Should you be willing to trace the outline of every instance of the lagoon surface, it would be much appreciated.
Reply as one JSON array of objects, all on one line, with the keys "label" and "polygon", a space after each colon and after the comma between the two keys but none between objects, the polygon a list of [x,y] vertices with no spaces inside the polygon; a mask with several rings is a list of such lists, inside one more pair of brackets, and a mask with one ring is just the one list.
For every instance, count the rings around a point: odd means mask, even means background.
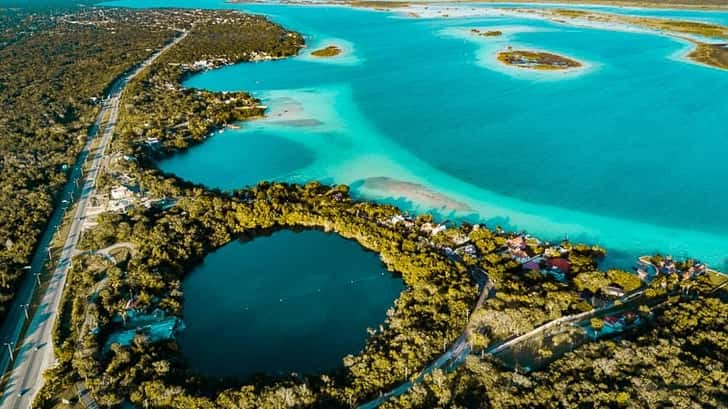
[{"label": "lagoon surface", "polygon": [[332,234],[313,230],[301,232],[282,231],[247,242],[232,242],[206,257],[203,264],[190,273],[184,284],[184,319],[187,327],[177,338],[192,369],[213,377],[231,376],[243,378],[258,373],[287,375],[292,372],[317,373],[341,367],[344,355],[358,353],[367,339],[366,328],[375,328],[385,320],[387,310],[404,287],[401,279],[387,273],[376,254],[364,250],[357,243]]},{"label": "lagoon surface", "polygon": [[[161,169],[209,186],[231,189],[256,183],[260,178],[298,182],[314,180],[352,185],[355,196],[390,202],[416,212],[433,211],[451,219],[480,221],[514,230],[523,229],[547,239],[568,238],[602,244],[612,253],[612,262],[626,267],[636,255],[657,251],[682,256],[690,254],[723,269],[728,255],[728,191],[721,186],[728,177],[728,97],[728,72],[693,64],[682,57],[689,46],[676,39],[653,34],[567,26],[531,18],[495,15],[457,18],[407,18],[397,13],[324,6],[236,5],[215,1],[170,0],[142,3],[146,6],[185,6],[239,9],[269,15],[273,20],[306,35],[309,48],[298,57],[278,61],[236,65],[192,76],[184,85],[214,90],[249,90],[271,108],[266,119],[245,124],[241,130],[231,130],[160,164]],[[494,55],[509,45],[559,53],[584,62],[587,68],[567,73],[541,73],[499,66]],[[728,23],[728,13],[598,8],[607,11]],[[345,54],[329,60],[309,57],[308,51],[330,44],[340,45]],[[482,38],[468,34],[471,28],[504,31],[500,38]],[[132,0],[110,4],[138,6],[143,2]],[[240,152],[246,160],[236,159],[231,152]]]}]

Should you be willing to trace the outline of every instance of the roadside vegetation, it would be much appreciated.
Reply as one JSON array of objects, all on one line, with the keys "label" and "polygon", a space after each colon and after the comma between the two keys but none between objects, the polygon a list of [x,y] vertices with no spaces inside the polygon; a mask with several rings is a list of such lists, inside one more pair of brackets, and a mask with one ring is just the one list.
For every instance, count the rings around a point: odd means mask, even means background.
[{"label": "roadside vegetation", "polygon": [[[219,129],[265,113],[258,100],[243,92],[213,92],[183,88],[182,81],[195,72],[231,63],[279,58],[296,54],[303,45],[302,37],[262,18],[225,11],[158,12],[175,13],[187,22],[188,36],[133,81],[125,91],[111,157],[122,158],[109,165],[98,189],[105,192],[123,186],[137,197],[154,198],[142,206],[139,201],[119,211],[101,213],[83,235],[80,245],[86,253],[74,259],[54,336],[57,364],[46,375],[46,384],[34,406],[51,408],[81,384],[101,407],[113,407],[129,402],[140,408],[352,408],[420,375],[426,366],[467,335],[465,364],[448,371],[435,369],[407,393],[384,404],[391,408],[472,407],[576,406],[583,400],[598,406],[663,406],[671,390],[678,390],[675,406],[687,401],[710,407],[725,401],[726,316],[722,293],[706,293],[713,285],[704,274],[681,278],[665,275],[649,281],[622,270],[599,271],[598,262],[606,253],[601,247],[567,242],[547,243],[522,233],[507,233],[495,226],[440,224],[429,215],[409,216],[393,206],[352,200],[347,186],[326,186],[314,181],[305,185],[263,182],[234,192],[210,190],[161,173],[154,165],[156,159],[200,142]],[[377,328],[370,329],[365,347],[357,354],[344,357],[340,369],[324,374],[259,375],[246,379],[210,379],[189,369],[172,332],[160,335],[152,329],[161,322],[183,322],[184,277],[212,251],[234,240],[248,240],[282,229],[318,229],[348,238],[379,254],[388,270],[401,276],[406,287]],[[599,336],[562,357],[544,349],[542,365],[527,370],[490,357],[490,349],[557,320],[623,304],[639,309],[616,316],[589,316],[587,331],[599,332],[617,318],[634,322],[615,335]],[[642,293],[639,303],[623,297],[636,292]],[[700,263],[677,264],[677,269],[696,268]]]},{"label": "roadside vegetation", "polygon": [[492,357],[472,355],[457,369],[451,373],[437,372],[432,374],[426,382],[413,388],[407,395],[387,403],[381,408],[430,408],[435,407],[496,408],[549,407],[558,403],[558,407],[639,407],[722,408],[728,400],[728,340],[726,334],[728,330],[728,304],[724,301],[727,294],[723,292],[717,296],[704,296],[681,302],[675,302],[655,310],[654,317],[643,327],[618,338],[611,338],[588,343],[556,360],[541,370],[530,373],[504,368],[503,363]]},{"label": "roadside vegetation", "polygon": [[0,106],[4,107],[0,112],[0,213],[0,318],[4,317],[5,311],[13,297],[18,283],[46,226],[53,207],[63,199],[58,195],[93,122],[103,93],[113,80],[174,37],[170,14],[124,10],[79,10],[33,11],[14,9],[0,12]]}]

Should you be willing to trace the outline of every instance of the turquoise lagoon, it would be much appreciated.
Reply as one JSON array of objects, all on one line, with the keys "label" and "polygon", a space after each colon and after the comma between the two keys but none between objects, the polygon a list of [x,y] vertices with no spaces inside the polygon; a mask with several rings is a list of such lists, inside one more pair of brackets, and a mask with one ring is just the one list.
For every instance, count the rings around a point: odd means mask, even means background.
[{"label": "turquoise lagoon", "polygon": [[[348,183],[359,197],[395,203],[415,213],[432,211],[450,219],[487,222],[515,230],[524,229],[548,239],[568,238],[602,244],[612,252],[611,262],[627,266],[636,255],[656,251],[682,256],[689,253],[723,269],[728,255],[728,193],[724,187],[728,174],[724,161],[728,153],[728,73],[685,61],[686,43],[661,35],[566,26],[534,19],[503,16],[413,19],[392,13],[324,6],[234,5],[211,0],[144,2],[144,7],[161,6],[233,8],[269,15],[273,20],[305,34],[310,47],[293,59],[230,66],[191,77],[184,85],[214,90],[249,90],[271,108],[268,117],[227,132],[159,164],[162,169],[192,181],[227,190],[253,184],[261,178],[299,182],[316,179],[331,183]],[[587,69],[568,73],[535,73],[501,67],[494,61],[494,52],[507,46],[534,48],[561,53],[587,62]],[[727,22],[727,12],[634,10],[601,7],[605,11]],[[331,43],[342,44],[346,52],[341,59],[315,60],[306,54],[315,47]],[[476,38],[467,33],[473,28],[500,28],[506,35],[495,39]],[[234,160],[232,150],[250,160]],[[112,4],[138,6],[139,0]]]},{"label": "turquoise lagoon", "polygon": [[212,253],[185,280],[184,318],[188,327],[178,335],[179,343],[192,368],[213,377],[227,376],[244,378],[258,372],[276,375],[287,375],[292,372],[317,373],[341,367],[341,358],[348,354],[355,354],[364,346],[367,327],[375,328],[384,321],[386,311],[403,288],[402,280],[387,273],[376,254],[364,250],[356,243],[331,234],[313,230],[301,232],[283,231],[248,242],[233,242]]}]

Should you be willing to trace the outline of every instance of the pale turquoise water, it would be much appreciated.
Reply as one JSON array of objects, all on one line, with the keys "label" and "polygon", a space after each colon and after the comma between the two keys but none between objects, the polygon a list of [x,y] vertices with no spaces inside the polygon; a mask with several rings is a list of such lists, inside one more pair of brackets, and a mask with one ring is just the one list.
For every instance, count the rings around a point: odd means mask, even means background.
[{"label": "pale turquoise water", "polygon": [[356,354],[365,343],[367,327],[376,328],[384,321],[386,311],[403,288],[402,280],[386,272],[377,255],[364,250],[356,243],[331,234],[315,231],[300,232],[283,231],[246,243],[234,242],[207,256],[203,264],[196,268],[184,282],[184,318],[187,328],[179,336],[179,343],[192,368],[206,375],[244,377],[260,372],[276,375],[287,375],[292,372],[315,373],[340,367],[342,358],[347,354]]},{"label": "pale turquoise water", "polygon": [[[274,116],[250,124],[222,143],[213,139],[182,156],[160,163],[162,169],[210,186],[228,188],[255,183],[260,177],[294,181],[315,179],[353,184],[358,195],[396,203],[417,211],[439,211],[442,215],[482,220],[552,238],[568,237],[599,243],[625,258],[657,250],[681,256],[690,253],[722,268],[728,254],[728,199],[724,186],[728,171],[723,161],[728,153],[728,73],[686,62],[681,56],[686,44],[663,36],[562,26],[530,19],[507,17],[432,19],[392,18],[392,14],[335,7],[304,7],[257,5],[235,6],[211,0],[193,3],[197,7],[233,7],[271,15],[274,20],[306,34],[313,47],[336,41],[349,51],[342,60],[316,61],[305,55],[287,60],[232,66],[195,76],[185,85],[216,90],[250,89],[275,111],[303,107],[295,118],[319,120],[319,126],[291,127]],[[584,60],[589,67],[578,74],[538,74],[502,68],[494,62],[494,52],[509,45],[550,50]],[[270,171],[250,172],[248,162],[214,164],[231,149],[260,151],[262,145],[268,153],[251,163],[269,162]],[[639,10],[634,13],[726,22],[728,13]],[[414,192],[364,182],[371,177],[383,177],[421,184],[426,191]],[[502,29],[507,35],[489,41],[466,35],[470,27]],[[191,6],[191,1],[144,2],[144,6]],[[311,159],[291,162],[277,151],[296,152]],[[430,192],[446,195],[451,201],[445,202]],[[204,158],[210,166],[195,166]],[[250,144],[256,137],[267,141]]]}]

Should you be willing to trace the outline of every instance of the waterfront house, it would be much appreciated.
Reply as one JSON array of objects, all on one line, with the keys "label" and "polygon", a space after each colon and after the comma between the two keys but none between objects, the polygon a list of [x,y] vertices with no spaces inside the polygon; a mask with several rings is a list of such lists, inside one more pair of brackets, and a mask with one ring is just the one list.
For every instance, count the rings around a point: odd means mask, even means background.
[{"label": "waterfront house", "polygon": [[546,267],[553,270],[558,270],[565,274],[569,274],[570,270],[570,262],[563,258],[554,258],[552,259],[547,259],[545,263]]}]

